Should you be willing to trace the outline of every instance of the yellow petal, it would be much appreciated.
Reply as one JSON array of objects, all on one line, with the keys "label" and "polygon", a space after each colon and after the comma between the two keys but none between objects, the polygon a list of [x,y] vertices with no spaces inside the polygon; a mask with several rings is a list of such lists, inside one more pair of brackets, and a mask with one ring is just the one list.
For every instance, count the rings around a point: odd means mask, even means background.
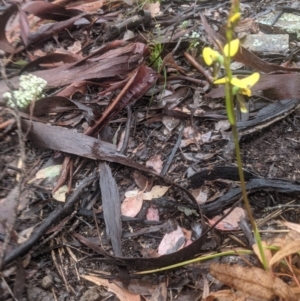
[{"label": "yellow petal", "polygon": [[217,51],[215,51],[209,47],[205,47],[202,52],[203,58],[205,62],[208,66],[212,65],[217,59],[220,55]]},{"label": "yellow petal", "polygon": [[[229,44],[227,44],[225,45],[223,50],[225,55],[225,56],[229,57],[228,56],[232,57],[238,52],[240,43],[239,44],[239,39],[234,39],[236,40],[232,40]],[[229,45],[230,44],[230,48],[229,50]]]},{"label": "yellow petal", "polygon": [[225,78],[221,78],[214,81],[214,84],[217,84],[215,85],[220,84],[224,84],[228,81],[227,78],[228,77],[223,77]]},{"label": "yellow petal", "polygon": [[248,111],[244,98],[239,92],[237,95],[237,99],[239,103],[240,109],[241,112],[243,113],[247,113]]},{"label": "yellow petal", "polygon": [[239,91],[244,95],[245,95],[249,97],[252,95],[251,90],[248,88],[243,88]]},{"label": "yellow petal", "polygon": [[240,19],[241,15],[242,14],[238,12],[236,13],[230,17],[229,21],[230,23],[234,23],[238,21]]},{"label": "yellow petal", "polygon": [[248,89],[254,86],[258,81],[260,77],[259,73],[256,72],[251,75],[247,77],[242,79],[234,78],[232,79],[231,84],[240,88],[244,89],[248,88]]}]

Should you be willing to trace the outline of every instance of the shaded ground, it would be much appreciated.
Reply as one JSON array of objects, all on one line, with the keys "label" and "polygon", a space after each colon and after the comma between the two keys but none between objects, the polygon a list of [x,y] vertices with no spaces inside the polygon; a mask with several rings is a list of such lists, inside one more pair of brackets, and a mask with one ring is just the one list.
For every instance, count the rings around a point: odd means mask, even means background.
[{"label": "shaded ground", "polygon": [[[241,231],[223,231],[212,229],[202,242],[198,230],[208,219],[201,219],[198,207],[188,192],[192,192],[201,206],[207,201],[215,202],[240,184],[230,176],[207,180],[201,188],[202,196],[197,195],[188,178],[196,172],[219,167],[235,167],[235,159],[231,151],[227,151],[229,135],[226,129],[215,129],[220,120],[226,120],[223,98],[209,98],[205,95],[212,90],[207,78],[195,69],[184,52],[188,52],[195,57],[201,52],[188,47],[194,42],[194,37],[179,44],[178,50],[165,60],[167,78],[161,72],[154,87],[147,70],[139,77],[135,77],[142,63],[151,65],[140,43],[149,43],[163,37],[164,50],[158,56],[166,58],[187,30],[201,32],[200,48],[209,43],[197,11],[204,11],[209,24],[216,31],[225,20],[229,7],[228,3],[214,1],[198,4],[161,4],[163,15],[144,27],[138,26],[132,29],[136,36],[126,44],[111,45],[110,42],[123,37],[102,25],[95,25],[89,37],[81,25],[70,30],[75,37],[70,40],[63,31],[58,46],[51,36],[45,38],[41,46],[36,42],[31,45],[32,49],[45,49],[46,45],[63,49],[88,36],[92,44],[83,51],[83,57],[91,53],[91,48],[109,44],[109,49],[92,57],[88,63],[78,57],[75,65],[61,64],[51,61],[54,67],[40,71],[40,76],[48,74],[48,93],[59,93],[54,88],[64,87],[62,74],[69,76],[67,85],[73,92],[63,90],[65,99],[49,98],[35,108],[32,123],[22,124],[24,133],[29,134],[25,144],[26,161],[20,166],[20,148],[16,122],[4,123],[14,119],[12,110],[7,110],[3,100],[0,111],[0,196],[2,213],[1,242],[8,234],[9,225],[14,224],[12,236],[5,255],[0,300],[13,300],[6,283],[20,300],[43,300],[43,296],[49,300],[117,300],[118,291],[111,283],[128,288],[133,295],[124,296],[122,300],[136,300],[143,295],[154,300],[200,300],[203,293],[221,290],[224,286],[209,274],[209,265],[212,261],[233,264],[261,266],[255,256],[246,255],[225,257],[160,273],[151,273],[145,276],[135,275],[135,271],[152,269],[193,258],[197,255],[250,246],[249,238]],[[299,156],[300,132],[299,111],[295,110],[268,127],[241,138],[241,149],[244,167],[258,177],[269,179],[279,178],[299,182],[300,162]],[[298,223],[300,212],[298,207],[274,207],[288,203],[299,205],[298,194],[285,194],[264,189],[250,195],[252,208],[265,240],[278,236],[275,230],[283,230],[277,219]],[[42,231],[34,244],[20,254],[25,262],[13,258],[12,263],[7,259],[17,247],[17,236],[23,238],[18,244],[22,245],[31,234],[29,228],[47,220],[53,212],[63,210],[51,192],[63,184],[68,184],[67,200],[77,197],[72,207]],[[133,218],[123,219],[119,229],[115,204],[108,208],[117,199],[124,201],[125,193],[137,187],[145,192],[153,180],[153,185],[171,186],[165,195],[155,194],[143,202],[143,206]],[[154,260],[164,235],[175,230],[178,225],[186,232],[184,238],[171,246],[174,253]],[[107,26],[119,16],[123,21],[135,15],[134,10],[115,2],[116,9],[103,6],[103,23]],[[107,113],[107,105],[119,96],[122,90],[129,99],[137,97],[138,101],[123,100],[126,105],[115,108],[111,117],[104,120],[102,131],[94,131],[96,122]],[[44,166],[62,165],[67,177],[31,181]],[[250,2],[243,3],[243,16],[254,18],[256,14],[267,11],[269,3],[262,2],[257,5]],[[53,137],[52,126],[59,126],[71,132]],[[24,170],[24,184],[18,197],[18,173]],[[15,73],[17,67],[8,63],[5,70],[9,77]],[[186,18],[189,22],[186,28],[180,27],[176,19],[179,15],[181,24]],[[129,133],[129,141],[122,144],[122,132]],[[188,241],[201,246],[196,250],[187,247]],[[14,214],[15,199],[19,199],[16,222]],[[30,112],[25,111],[22,120],[31,120]],[[128,90],[123,87],[131,79],[135,80]],[[209,219],[220,213],[216,211],[207,213]],[[91,76],[90,66],[100,68]],[[80,71],[74,77],[69,75],[75,68]],[[280,55],[278,63],[286,62],[286,57]],[[77,133],[83,133],[92,140],[85,140]],[[2,77],[0,89],[4,93],[5,85]],[[69,102],[70,98],[79,102],[82,106]],[[253,110],[250,117],[254,118],[259,110]],[[15,84],[19,79],[13,76],[10,81]],[[97,276],[98,282],[85,278]],[[101,41],[97,44],[93,42],[97,35]],[[40,122],[49,127],[42,131]],[[298,68],[297,55],[293,67]],[[79,87],[71,86],[78,79]],[[87,87],[83,93],[78,93],[83,86]],[[24,50],[19,57],[27,58]],[[122,231],[120,237],[112,231]],[[50,100],[54,107],[45,106]],[[149,45],[150,51],[154,52],[154,45]],[[173,32],[175,38],[170,40],[169,35]],[[56,75],[54,68],[62,68]],[[291,42],[292,51],[297,47]],[[35,65],[39,70],[46,67]],[[75,151],[66,151],[67,146]],[[102,143],[95,144],[98,138]],[[185,248],[177,250],[186,243]],[[154,176],[155,172],[163,177]],[[81,195],[75,195],[81,189]]]}]

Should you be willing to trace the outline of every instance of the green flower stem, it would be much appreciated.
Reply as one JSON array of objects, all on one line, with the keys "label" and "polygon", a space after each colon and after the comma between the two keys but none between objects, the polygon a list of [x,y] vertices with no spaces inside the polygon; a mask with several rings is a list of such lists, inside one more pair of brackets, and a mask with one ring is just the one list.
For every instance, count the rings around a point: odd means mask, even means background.
[{"label": "green flower stem", "polygon": [[156,269],[143,271],[135,273],[140,275],[142,274],[146,274],[160,272],[181,267],[186,265],[195,263],[203,261],[221,257],[223,256],[240,255],[249,255],[253,254],[253,251],[249,250],[235,250],[231,251],[227,251],[199,257],[172,265]]},{"label": "green flower stem", "polygon": [[[268,269],[268,265],[257,226],[253,218],[249,202],[247,195],[245,182],[240,151],[239,140],[234,109],[233,94],[233,87],[231,84],[232,76],[232,72],[230,66],[231,60],[230,56],[226,56],[223,52],[224,58],[224,65],[226,73],[227,80],[225,85],[226,107],[228,119],[231,125],[235,147],[236,158],[238,167],[239,176],[241,184],[242,194],[245,206],[251,225],[253,229],[255,238],[258,245],[259,250],[262,262],[264,269]],[[232,39],[233,35],[233,30],[232,26],[228,22],[226,33],[226,35],[228,46],[230,49],[230,43]],[[227,53],[231,53],[229,49]],[[235,6],[234,10],[238,9]]]}]

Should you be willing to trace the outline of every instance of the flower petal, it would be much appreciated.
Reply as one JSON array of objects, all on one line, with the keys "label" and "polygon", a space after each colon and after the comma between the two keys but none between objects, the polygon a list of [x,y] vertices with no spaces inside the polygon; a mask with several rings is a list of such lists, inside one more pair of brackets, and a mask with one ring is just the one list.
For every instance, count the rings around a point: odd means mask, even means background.
[{"label": "flower petal", "polygon": [[234,23],[238,21],[240,19],[241,15],[241,14],[242,13],[238,12],[236,13],[230,17],[229,21],[230,23]]},{"label": "flower petal", "polygon": [[247,77],[242,79],[234,78],[231,80],[231,84],[240,88],[245,89],[253,87],[258,81],[260,77],[259,73],[256,72],[251,75]]},{"label": "flower petal", "polygon": [[203,58],[205,62],[208,66],[212,65],[218,58],[221,55],[216,51],[214,50],[209,47],[205,47],[202,52]]},{"label": "flower petal", "polygon": [[[225,56],[229,57],[228,56],[232,57],[238,52],[240,43],[239,40],[240,39],[237,39],[233,40],[228,44],[225,45],[223,50],[225,55]],[[230,44],[230,48],[229,50],[229,46]]]},{"label": "flower petal", "polygon": [[248,96],[249,97],[252,95],[251,90],[248,88],[243,88],[239,90],[241,91],[240,92],[244,95]]},{"label": "flower petal", "polygon": [[220,78],[214,81],[214,84],[218,85],[219,84],[224,84],[228,81],[227,77],[222,77],[224,78]]}]

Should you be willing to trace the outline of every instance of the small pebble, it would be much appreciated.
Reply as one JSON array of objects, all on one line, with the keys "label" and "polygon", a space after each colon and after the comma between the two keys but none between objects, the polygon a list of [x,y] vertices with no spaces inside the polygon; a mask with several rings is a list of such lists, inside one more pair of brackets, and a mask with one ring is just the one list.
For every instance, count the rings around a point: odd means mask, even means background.
[{"label": "small pebble", "polygon": [[44,289],[48,289],[52,287],[53,283],[53,280],[51,276],[45,276],[42,280],[42,284],[41,284]]},{"label": "small pebble", "polygon": [[101,296],[98,291],[97,287],[92,287],[94,288],[91,288],[84,292],[84,293],[80,299],[80,301],[99,301],[101,300]]}]

